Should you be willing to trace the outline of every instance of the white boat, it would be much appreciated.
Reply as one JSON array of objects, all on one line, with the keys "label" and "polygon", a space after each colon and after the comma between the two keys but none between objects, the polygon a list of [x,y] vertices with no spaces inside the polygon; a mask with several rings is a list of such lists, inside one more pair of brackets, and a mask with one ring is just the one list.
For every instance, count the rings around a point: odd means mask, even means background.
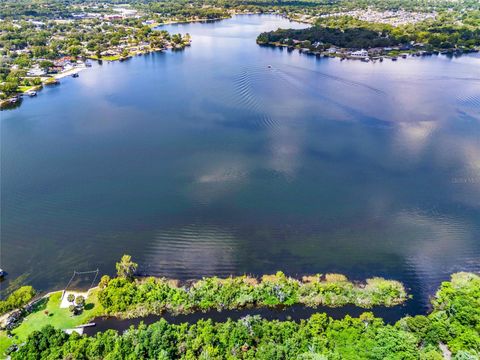
[{"label": "white boat", "polygon": [[30,90],[26,92],[26,96],[27,95],[31,97],[33,97],[37,95],[37,92],[33,90]]}]

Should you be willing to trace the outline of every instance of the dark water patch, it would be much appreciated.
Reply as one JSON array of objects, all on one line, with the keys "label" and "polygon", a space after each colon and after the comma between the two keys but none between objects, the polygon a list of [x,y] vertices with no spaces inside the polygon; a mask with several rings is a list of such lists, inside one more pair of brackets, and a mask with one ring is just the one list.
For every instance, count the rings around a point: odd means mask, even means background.
[{"label": "dark water patch", "polygon": [[84,333],[90,336],[111,329],[121,332],[128,330],[131,326],[138,327],[141,323],[148,325],[155,323],[161,319],[165,319],[168,323],[177,324],[188,323],[192,324],[202,320],[210,319],[215,322],[224,322],[230,319],[235,321],[247,316],[260,316],[265,320],[292,321],[297,322],[308,319],[314,314],[319,313],[325,313],[334,319],[341,319],[346,316],[357,317],[366,312],[372,312],[375,316],[383,319],[386,323],[393,324],[401,318],[406,315],[406,308],[402,306],[398,306],[390,308],[382,307],[375,307],[371,309],[365,309],[354,306],[345,306],[336,308],[326,307],[311,308],[303,306],[296,305],[281,309],[272,309],[268,308],[252,309],[231,310],[200,312],[183,315],[173,315],[167,313],[163,315],[153,315],[131,319],[121,319],[114,317],[100,317],[92,320],[96,325],[92,327],[85,328]]}]

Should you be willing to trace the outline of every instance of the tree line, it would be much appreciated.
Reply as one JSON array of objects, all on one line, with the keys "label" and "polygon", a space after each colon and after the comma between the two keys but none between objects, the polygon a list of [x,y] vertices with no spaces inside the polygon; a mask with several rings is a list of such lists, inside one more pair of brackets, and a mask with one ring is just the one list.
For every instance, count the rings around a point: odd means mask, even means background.
[{"label": "tree line", "polygon": [[398,46],[396,45],[413,43],[420,44],[424,48],[429,50],[438,49],[459,49],[468,50],[480,45],[480,11],[473,11],[466,14],[445,13],[433,20],[427,20],[413,24],[394,26],[387,24],[369,22],[356,19],[350,16],[336,16],[317,19],[315,25],[309,28],[297,30],[291,29],[279,29],[274,31],[261,33],[257,39],[258,43],[280,42],[290,44],[294,40],[307,41],[311,43],[320,42],[324,44],[353,49]]},{"label": "tree line", "polygon": [[194,324],[172,325],[163,320],[149,326],[142,325],[137,328],[131,328],[123,334],[111,330],[89,337],[76,334],[69,335],[50,326],[31,334],[26,342],[18,351],[11,354],[13,359],[266,359],[286,359],[347,360],[351,359],[392,360],[441,360],[450,355],[452,360],[476,360],[480,354],[480,276],[469,273],[453,274],[450,282],[443,282],[432,302],[433,311],[429,315],[407,316],[391,326],[367,312],[356,318],[348,316],[340,320],[334,320],[325,314],[317,313],[307,320],[303,320],[298,323],[291,321],[266,321],[257,316],[248,316],[239,320],[216,323],[210,320],[202,320]]}]

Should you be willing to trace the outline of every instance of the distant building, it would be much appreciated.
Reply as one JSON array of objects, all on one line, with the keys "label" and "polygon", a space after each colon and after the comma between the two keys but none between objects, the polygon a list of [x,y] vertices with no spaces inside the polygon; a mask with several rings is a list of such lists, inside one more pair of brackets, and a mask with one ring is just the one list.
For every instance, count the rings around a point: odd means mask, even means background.
[{"label": "distant building", "polygon": [[366,50],[362,49],[362,50],[355,51],[350,54],[353,57],[360,58],[364,58],[368,57],[368,52]]},{"label": "distant building", "polygon": [[44,76],[48,73],[45,70],[38,67],[33,67],[27,72],[27,76],[36,76],[34,77],[40,76]]},{"label": "distant building", "polygon": [[122,15],[119,15],[116,14],[112,15],[105,15],[104,18],[108,20],[120,20],[124,18]]},{"label": "distant building", "polygon": [[53,62],[55,67],[62,67],[66,66],[66,65],[71,63],[74,59],[74,58],[69,56],[65,56],[63,57],[58,59]]}]

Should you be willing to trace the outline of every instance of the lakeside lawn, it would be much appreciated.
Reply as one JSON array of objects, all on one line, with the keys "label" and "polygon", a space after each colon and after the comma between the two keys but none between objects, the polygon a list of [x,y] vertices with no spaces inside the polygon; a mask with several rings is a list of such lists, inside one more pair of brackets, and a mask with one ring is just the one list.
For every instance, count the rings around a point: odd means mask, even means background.
[{"label": "lakeside lawn", "polygon": [[18,88],[20,92],[24,93],[30,90],[37,90],[41,87],[37,85],[32,85],[34,86],[19,86]]},{"label": "lakeside lawn", "polygon": [[93,60],[111,61],[116,61],[121,59],[122,58],[118,55],[104,56],[101,56],[99,59],[97,56],[93,55],[89,56],[89,58]]},{"label": "lakeside lawn", "polygon": [[[68,308],[60,308],[61,296],[61,292],[55,292],[40,302],[36,307],[33,312],[24,318],[21,324],[12,331],[13,338],[8,338],[6,331],[0,331],[0,354],[3,359],[5,357],[4,352],[11,344],[20,344],[26,341],[29,334],[36,330],[39,330],[46,325],[50,325],[63,330],[87,323],[93,318],[103,312],[103,307],[99,304],[97,296],[97,290],[93,290],[90,294],[86,301],[84,309],[81,314],[72,316]],[[48,310],[48,314],[44,313]]]}]

